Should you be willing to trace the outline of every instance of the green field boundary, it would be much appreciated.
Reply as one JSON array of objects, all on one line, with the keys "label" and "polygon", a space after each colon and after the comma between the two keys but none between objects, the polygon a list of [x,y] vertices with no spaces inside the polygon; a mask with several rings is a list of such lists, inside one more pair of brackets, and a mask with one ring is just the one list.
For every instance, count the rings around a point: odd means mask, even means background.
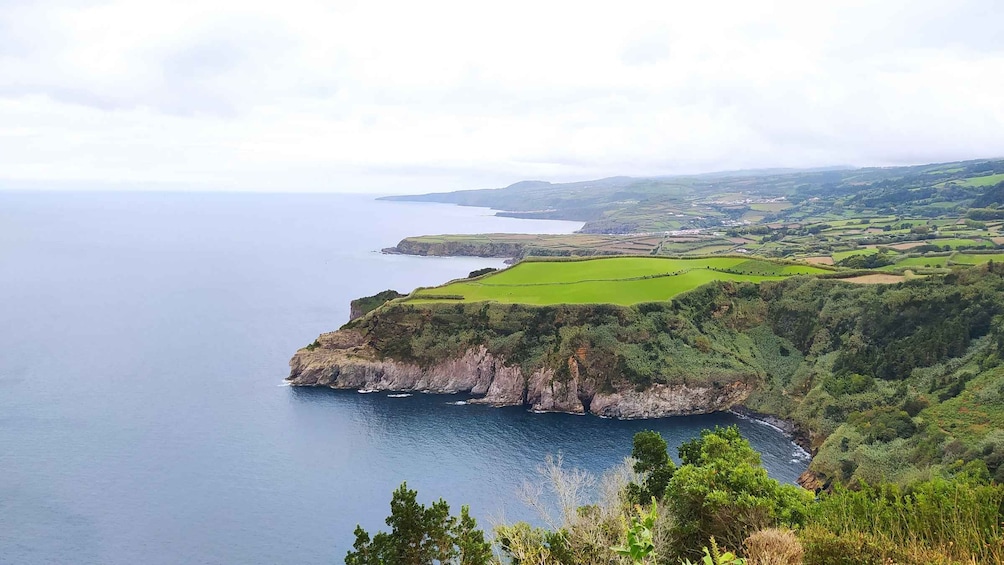
[{"label": "green field boundary", "polygon": [[[571,285],[583,283],[606,282],[623,282],[643,280],[675,276],[679,276],[697,270],[717,270],[707,267],[695,268],[666,273],[661,273],[631,277],[604,279],[585,279],[573,281],[532,283],[513,283],[509,284],[501,283],[475,283],[480,286],[487,287],[527,287],[540,286]],[[463,282],[470,282],[475,279],[470,279]],[[423,295],[424,299],[429,295]]]},{"label": "green field boundary", "polygon": [[[841,266],[814,264],[801,260],[759,256],[750,254],[727,253],[729,254],[710,254],[688,255],[679,254],[667,255],[632,254],[621,254],[614,257],[619,258],[635,257],[656,260],[675,260],[696,261],[704,259],[742,259],[750,261],[759,261],[781,265],[794,266],[808,266],[822,270],[835,271],[841,271]],[[497,272],[506,270],[524,262],[570,262],[603,260],[613,258],[609,256],[528,256],[520,259],[517,263]]]}]

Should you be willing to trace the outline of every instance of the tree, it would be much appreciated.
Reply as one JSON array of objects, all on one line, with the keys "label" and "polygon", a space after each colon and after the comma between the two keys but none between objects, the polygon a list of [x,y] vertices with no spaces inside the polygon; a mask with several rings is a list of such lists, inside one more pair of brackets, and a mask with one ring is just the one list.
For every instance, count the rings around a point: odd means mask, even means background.
[{"label": "tree", "polygon": [[652,431],[643,431],[635,434],[633,441],[632,458],[636,459],[633,467],[634,471],[644,475],[645,479],[642,485],[632,483],[628,485],[628,496],[631,502],[637,504],[646,503],[651,499],[660,500],[664,494],[667,485],[676,469],[675,464],[670,460],[666,442],[658,432]]},{"label": "tree", "polygon": [[676,519],[670,533],[682,557],[699,556],[702,548],[712,536],[719,539],[728,547],[739,547],[750,533],[768,527],[802,525],[812,494],[793,485],[782,485],[769,477],[761,465],[760,456],[741,435],[736,426],[703,431],[700,438],[685,443],[678,449],[684,464],[675,472],[667,486],[664,501]]},{"label": "tree", "polygon": [[389,533],[381,532],[372,537],[360,526],[356,526],[354,548],[346,556],[345,565],[430,565],[434,563],[464,565],[486,565],[491,557],[490,544],[486,542],[482,531],[477,529],[475,520],[471,517],[467,506],[462,507],[460,518],[451,516],[448,504],[441,499],[428,507],[417,502],[417,491],[409,490],[405,482],[392,494],[391,513],[385,523],[392,528]]},{"label": "tree", "polygon": [[496,268],[487,267],[470,272],[467,278],[471,279],[485,275],[499,270]]}]

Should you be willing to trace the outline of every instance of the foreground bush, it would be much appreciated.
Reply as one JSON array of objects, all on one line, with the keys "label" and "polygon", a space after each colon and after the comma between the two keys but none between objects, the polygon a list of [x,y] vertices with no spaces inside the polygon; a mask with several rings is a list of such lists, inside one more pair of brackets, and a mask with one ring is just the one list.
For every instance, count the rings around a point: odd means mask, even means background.
[{"label": "foreground bush", "polygon": [[883,534],[874,534],[857,531],[838,534],[816,525],[810,525],[800,533],[805,550],[805,565],[946,565],[986,563],[1001,563],[1001,561],[992,561],[956,560],[943,553],[918,545],[898,545]]},{"label": "foreground bush", "polygon": [[[394,494],[387,523],[392,531],[374,536],[357,527],[354,548],[346,557],[346,565],[504,565],[677,565],[688,560],[716,565],[781,565],[961,565],[1004,564],[1004,486],[991,483],[986,473],[962,473],[953,479],[938,478],[901,487],[890,484],[871,486],[861,483],[853,490],[839,487],[816,500],[810,492],[770,479],[760,464],[760,457],[733,427],[703,432],[700,438],[684,443],[678,450],[684,465],[677,467],[669,460],[664,440],[653,431],[636,434],[632,460],[598,480],[583,471],[563,468],[561,458],[550,458],[538,469],[546,484],[524,492],[525,501],[540,511],[546,529],[523,523],[497,525],[494,542],[499,557],[492,557],[491,548],[464,506],[459,517],[453,517],[442,499],[429,508],[416,502],[416,493],[402,485]],[[548,498],[555,500],[559,516],[550,516]],[[640,494],[653,494],[647,503],[634,506]],[[730,555],[724,548],[740,551]]]},{"label": "foreground bush", "polygon": [[771,528],[754,532],[744,543],[745,554],[748,560],[748,565],[801,565],[803,561],[804,549],[792,530]]},{"label": "foreground bush", "polygon": [[768,476],[760,461],[760,456],[741,435],[736,426],[702,432],[702,437],[683,444],[679,450],[683,465],[675,471],[666,489],[665,503],[674,519],[671,532],[679,557],[698,557],[710,538],[715,537],[724,547],[739,548],[749,535],[761,529],[779,526],[799,526],[804,524],[813,495],[794,485],[783,485]]},{"label": "foreground bush", "polygon": [[[810,532],[806,538],[809,552],[812,556],[834,553],[840,548],[849,551],[855,547],[863,560],[866,554],[906,562],[907,555],[893,553],[893,548],[916,548],[914,557],[936,562],[943,557],[965,562],[990,563],[1004,563],[1004,487],[964,478],[953,480],[939,478],[914,484],[907,488],[887,484],[873,487],[862,483],[855,491],[839,488],[810,507],[810,522],[827,533]],[[843,563],[831,560],[818,563]]]}]

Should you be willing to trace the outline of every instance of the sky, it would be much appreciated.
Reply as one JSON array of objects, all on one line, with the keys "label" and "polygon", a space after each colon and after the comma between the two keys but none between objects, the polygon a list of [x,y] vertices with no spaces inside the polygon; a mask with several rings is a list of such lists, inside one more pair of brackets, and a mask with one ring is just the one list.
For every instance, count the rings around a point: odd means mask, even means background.
[{"label": "sky", "polygon": [[160,1],[0,0],[0,188],[78,188],[360,192],[399,193],[497,187],[528,178],[558,182],[618,175],[649,176],[774,167],[885,166],[1004,156],[1004,21],[997,0],[910,0],[634,2],[336,1]]}]

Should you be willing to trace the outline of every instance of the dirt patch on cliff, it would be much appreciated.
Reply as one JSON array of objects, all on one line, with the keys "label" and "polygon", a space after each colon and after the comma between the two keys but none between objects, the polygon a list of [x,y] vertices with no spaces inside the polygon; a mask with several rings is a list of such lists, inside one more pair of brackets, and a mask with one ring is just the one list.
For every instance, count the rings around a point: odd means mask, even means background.
[{"label": "dirt patch on cliff", "polygon": [[929,243],[928,241],[917,241],[913,242],[907,242],[883,246],[893,249],[902,251],[911,249],[925,245]]},{"label": "dirt patch on cliff", "polygon": [[893,284],[903,282],[907,279],[905,276],[886,274],[871,274],[865,275],[840,279],[841,281],[857,284]]}]

